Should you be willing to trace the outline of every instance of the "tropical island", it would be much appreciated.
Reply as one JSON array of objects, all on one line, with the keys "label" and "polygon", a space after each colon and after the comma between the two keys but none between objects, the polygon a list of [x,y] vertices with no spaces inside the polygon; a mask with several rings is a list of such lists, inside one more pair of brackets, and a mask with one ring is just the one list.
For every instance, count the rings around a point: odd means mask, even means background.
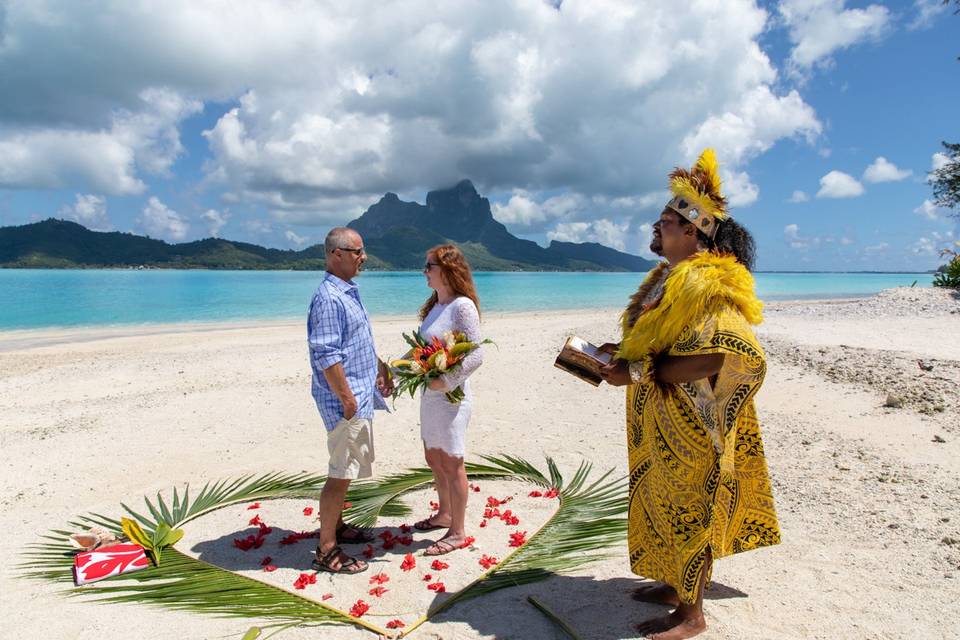
[{"label": "tropical island", "polygon": [[[481,196],[469,180],[463,180],[453,187],[428,192],[425,204],[401,201],[397,195],[389,192],[348,225],[363,234],[368,254],[367,270],[420,270],[426,250],[435,245],[450,242],[459,245],[477,271],[648,271],[654,262],[595,243],[552,242],[547,248],[513,235],[492,216],[489,200]],[[130,233],[93,231],[75,222],[51,218],[37,223],[0,228],[0,268],[140,268],[236,270],[322,270],[326,264],[322,243],[299,250],[285,250],[217,238],[174,244]]]}]

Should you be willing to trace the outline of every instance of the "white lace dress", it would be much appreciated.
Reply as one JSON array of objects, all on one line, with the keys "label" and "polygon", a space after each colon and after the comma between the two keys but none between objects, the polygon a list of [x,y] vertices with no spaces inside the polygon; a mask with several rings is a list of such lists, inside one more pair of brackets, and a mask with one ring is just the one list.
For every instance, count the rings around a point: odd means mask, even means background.
[{"label": "white lace dress", "polygon": [[[465,439],[467,426],[472,412],[472,394],[468,378],[483,362],[482,346],[466,356],[456,368],[440,377],[449,391],[460,385],[466,395],[460,403],[450,403],[445,396],[445,391],[425,390],[421,399],[420,415],[422,439],[426,448],[438,448],[450,455],[460,457],[465,456]],[[446,304],[436,304],[424,320],[419,331],[428,341],[435,336],[440,337],[447,331],[463,331],[468,339],[479,344],[482,340],[478,310],[471,299],[461,296]]]}]

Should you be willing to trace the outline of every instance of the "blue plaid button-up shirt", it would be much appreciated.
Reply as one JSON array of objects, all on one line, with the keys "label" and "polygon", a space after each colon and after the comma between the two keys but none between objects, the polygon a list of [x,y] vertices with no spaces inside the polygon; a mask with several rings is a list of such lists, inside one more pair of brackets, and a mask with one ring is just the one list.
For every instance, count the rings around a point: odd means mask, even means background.
[{"label": "blue plaid button-up shirt", "polygon": [[349,386],[356,398],[358,406],[357,417],[373,419],[374,409],[387,409],[386,404],[376,387],[378,363],[370,322],[360,298],[357,285],[352,281],[344,281],[328,272],[315,293],[311,302],[307,325],[312,373],[312,393],[327,430],[332,430],[343,416],[343,405],[326,381],[322,370],[341,362]]}]

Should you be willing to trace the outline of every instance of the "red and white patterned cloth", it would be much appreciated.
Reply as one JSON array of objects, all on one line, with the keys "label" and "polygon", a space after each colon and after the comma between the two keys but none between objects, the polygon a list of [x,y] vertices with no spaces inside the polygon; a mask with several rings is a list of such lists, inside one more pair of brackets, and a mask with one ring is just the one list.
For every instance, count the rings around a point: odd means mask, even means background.
[{"label": "red and white patterned cloth", "polygon": [[117,575],[138,571],[150,567],[150,562],[142,546],[135,544],[117,544],[82,553],[75,555],[74,574],[76,584],[81,585],[93,582]]}]

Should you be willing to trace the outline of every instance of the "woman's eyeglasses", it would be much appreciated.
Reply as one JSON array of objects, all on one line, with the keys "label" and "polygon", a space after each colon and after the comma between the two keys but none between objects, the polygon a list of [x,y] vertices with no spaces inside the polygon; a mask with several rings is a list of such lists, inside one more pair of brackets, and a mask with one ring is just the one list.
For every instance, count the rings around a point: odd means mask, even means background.
[{"label": "woman's eyeglasses", "polygon": [[429,271],[432,267],[436,266],[440,266],[439,263],[435,263],[427,261],[424,265],[423,271]]}]

